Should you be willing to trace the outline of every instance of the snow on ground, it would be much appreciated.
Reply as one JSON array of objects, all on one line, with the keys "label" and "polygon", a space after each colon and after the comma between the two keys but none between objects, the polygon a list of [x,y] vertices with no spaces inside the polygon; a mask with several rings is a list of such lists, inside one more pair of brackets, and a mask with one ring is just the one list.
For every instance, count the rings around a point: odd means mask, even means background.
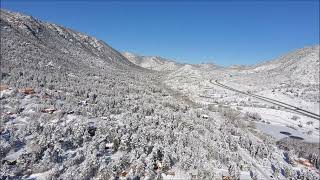
[{"label": "snow on ground", "polygon": [[113,161],[117,161],[121,159],[120,158],[124,155],[124,152],[119,151],[114,154],[112,154],[111,158]]},{"label": "snow on ground", "polygon": [[14,160],[18,158],[19,156],[25,152],[25,149],[24,148],[20,148],[20,149],[16,151],[10,152],[8,154],[4,159],[7,160]]},{"label": "snow on ground", "polygon": [[[261,115],[263,121],[265,121],[263,128],[259,129],[263,132],[273,136],[277,139],[284,136],[278,132],[281,131],[272,132],[272,128],[276,127],[276,129],[291,129],[292,135],[296,135],[303,138],[308,142],[319,142],[319,121],[302,115],[287,109],[280,108],[276,105],[245,95],[234,92],[215,85],[201,82],[208,82],[204,79],[193,79],[192,81],[189,79],[180,77],[179,79],[171,79],[166,82],[172,86],[170,87],[175,88],[195,101],[202,104],[222,104],[239,109],[244,113],[249,112],[255,112]],[[294,89],[292,94],[291,92],[284,88],[280,88],[275,91],[271,88],[258,86],[258,88],[249,82],[241,83],[235,81],[229,82],[225,81],[221,84],[225,84],[236,89],[243,91],[249,91],[255,94],[274,99],[290,104],[315,113],[319,113],[319,103],[314,101],[309,101],[300,97],[298,90]],[[302,91],[300,90],[300,95]],[[257,127],[262,127],[258,125]]]},{"label": "snow on ground", "polygon": [[50,170],[45,172],[32,174],[26,179],[29,180],[36,180],[34,179],[39,180],[46,180],[51,177],[51,172]]},{"label": "snow on ground", "polygon": [[[319,130],[314,127],[319,127],[319,121],[308,117],[303,116],[290,112],[281,110],[264,108],[246,107],[241,107],[243,108],[242,112],[255,112],[260,114],[263,122],[264,121],[267,123],[257,122],[257,128],[265,133],[273,136],[277,139],[284,137],[280,132],[281,131],[289,132],[297,136],[304,138],[308,142],[319,142]],[[294,116],[298,117],[298,119],[294,120],[291,118]]]},{"label": "snow on ground", "polygon": [[256,124],[256,128],[264,133],[268,134],[276,138],[276,140],[279,140],[283,138],[287,137],[289,136],[281,133],[279,132],[287,132],[294,136],[300,137],[304,139],[304,141],[314,143],[318,143],[319,141],[319,134],[316,134],[308,135],[305,131],[297,130],[284,126],[263,123],[257,122]]},{"label": "snow on ground", "polygon": [[305,110],[306,110],[319,114],[319,103],[315,102],[312,102],[304,100],[298,97],[290,96],[284,94],[280,92],[272,92],[272,90],[265,90],[255,93],[255,94],[270,98],[278,100],[282,102],[284,102],[291,105],[296,106]]},{"label": "snow on ground", "polygon": [[[291,75],[283,75],[282,72],[271,72],[279,66],[271,63],[261,66],[257,66],[252,69],[248,68],[218,69],[210,72],[197,70],[188,66],[179,69],[168,75],[165,81],[166,85],[197,103],[205,106],[211,104],[217,106],[225,106],[239,110],[244,115],[246,112],[257,113],[262,117],[260,121],[255,121],[255,126],[258,132],[272,136],[276,140],[291,136],[301,137],[306,142],[317,143],[320,141],[319,136],[319,121],[290,110],[279,107],[276,105],[242,94],[240,94],[210,83],[210,80],[217,80],[221,83],[238,90],[255,94],[280,101],[314,113],[319,114],[319,101],[314,98],[319,93],[313,84],[301,81],[302,77],[299,77],[296,82],[290,78]],[[272,175],[271,164],[263,165],[251,158],[251,156],[244,151],[239,151],[243,154],[240,156],[255,165],[258,171],[258,179],[269,179]],[[283,151],[274,147],[280,157],[274,157],[277,163],[287,164],[283,158]],[[241,171],[241,179],[251,179],[250,171]],[[290,133],[288,136],[279,132],[285,132]],[[270,71],[273,76],[268,76]],[[227,169],[221,169],[223,172]],[[284,179],[286,177],[279,175]],[[290,73],[290,71],[284,73]]]},{"label": "snow on ground", "polygon": [[190,180],[192,179],[190,175],[186,172],[176,167],[174,167],[169,171],[170,172],[165,174],[165,173],[162,174],[163,180]]}]

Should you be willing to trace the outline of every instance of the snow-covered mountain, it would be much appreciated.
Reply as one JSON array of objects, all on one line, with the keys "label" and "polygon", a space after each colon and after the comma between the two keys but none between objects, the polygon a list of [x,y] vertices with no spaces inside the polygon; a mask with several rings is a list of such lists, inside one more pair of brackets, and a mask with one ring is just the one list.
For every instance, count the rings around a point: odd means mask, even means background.
[{"label": "snow-covered mountain", "polygon": [[[291,52],[273,60],[252,66],[236,66],[206,70],[199,70],[190,66],[185,66],[177,70],[170,73],[166,76],[165,84],[187,97],[192,101],[205,106],[228,106],[250,116],[257,116],[254,123],[258,131],[268,134],[279,141],[286,136],[281,133],[287,133],[300,138],[304,141],[319,147],[319,118],[311,118],[300,113],[275,105],[272,103],[258,99],[251,95],[258,95],[278,101],[286,103],[316,114],[320,115],[319,78],[319,45],[303,48]],[[290,147],[294,149],[301,146],[296,144]],[[226,86],[221,86],[213,82],[217,81]],[[248,94],[239,93],[239,91],[244,92]],[[236,91],[229,89],[231,88],[236,89]]]},{"label": "snow-covered mountain", "polygon": [[200,71],[209,71],[214,70],[221,67],[218,66],[214,64],[205,63],[201,64],[194,64],[180,63],[157,56],[142,56],[127,52],[124,52],[123,55],[129,60],[133,63],[144,68],[153,70],[158,71],[170,71],[172,72],[177,70],[181,68],[187,68],[191,66],[194,69],[196,69]]},{"label": "snow-covered mountain", "polygon": [[320,47],[318,44],[317,46],[307,47],[293,51],[280,57],[270,61],[256,65],[252,70],[256,72],[263,73],[268,73],[268,78],[281,78],[284,80],[289,80],[303,84],[319,84],[319,65],[320,67],[319,58]]},{"label": "snow-covered mountain", "polygon": [[142,56],[136,55],[132,53],[126,52],[124,52],[123,55],[129,60],[133,63],[144,68],[145,68],[157,71],[172,71],[177,69],[182,66],[184,65],[167,59],[156,56]]},{"label": "snow-covered mountain", "polygon": [[[0,179],[223,179],[297,179],[301,177],[305,179],[319,179],[317,174],[320,167],[319,144],[316,143],[318,122],[262,102],[258,102],[216,86],[209,81],[214,78],[239,88],[247,87],[258,92],[272,92],[268,86],[263,86],[263,82],[271,82],[271,78],[262,74],[270,72],[277,77],[286,77],[281,74],[282,69],[265,64],[258,66],[267,68],[252,67],[228,69],[209,64],[192,65],[188,64],[180,64],[157,57],[140,57],[126,53],[123,55],[105,43],[95,38],[61,26],[44,22],[27,15],[1,10],[0,23],[1,39],[0,130]],[[290,63],[278,63],[292,76],[296,73],[303,77],[303,69],[299,69],[289,58]],[[305,91],[291,101],[308,107],[312,101],[301,101]],[[274,91],[284,99],[290,97],[280,91]],[[304,83],[303,87],[311,91],[313,86]],[[276,79],[271,87],[281,87]],[[267,136],[271,132],[276,136]],[[290,71],[294,66],[296,71]],[[288,82],[293,77],[287,77]],[[279,132],[284,131],[285,135]]]},{"label": "snow-covered mountain", "polygon": [[[276,83],[287,83],[288,81],[303,84],[319,84],[319,45],[314,46],[302,48],[288,53],[282,56],[269,61],[250,66],[242,65],[235,65],[223,68],[213,64],[183,64],[170,60],[156,56],[142,56],[136,55],[132,53],[126,52],[122,54],[129,59],[133,63],[144,68],[160,71],[183,71],[184,68],[191,68],[202,72],[209,73],[213,71],[217,71],[222,74],[227,74],[231,76],[235,75],[236,76],[241,75],[240,78],[249,78],[252,76],[259,78],[254,78],[260,81],[259,77],[262,77],[266,80],[275,81],[273,80],[277,79]],[[181,70],[177,69],[182,68]]]},{"label": "snow-covered mountain", "polygon": [[[129,61],[118,52],[105,43],[89,36],[61,26],[40,21],[30,16],[23,15],[18,13],[14,13],[3,10],[1,10],[1,34],[2,32],[1,52],[9,54],[3,54],[1,61],[5,64],[11,67],[10,63],[18,63],[21,58],[31,63],[27,66],[33,66],[35,62],[41,67],[51,64],[50,66],[56,65],[63,69],[68,69],[72,71],[105,66],[105,67],[132,68],[138,68],[134,64]],[[22,57],[21,52],[30,52]],[[41,55],[34,56],[34,54],[38,54],[39,52]],[[15,60],[11,59],[16,56]],[[46,58],[39,58],[42,56]]]},{"label": "snow-covered mountain", "polygon": [[212,75],[215,75],[219,80],[234,84],[241,84],[242,87],[246,89],[250,89],[251,91],[271,90],[281,89],[286,91],[290,91],[294,96],[298,96],[308,101],[316,102],[320,102],[319,91],[319,82],[320,84],[319,75],[320,77],[319,69],[320,65],[319,60],[319,45],[307,47],[293,51],[273,60],[258,64],[253,66],[249,66],[238,68],[229,68],[225,69],[220,72],[213,72]]}]

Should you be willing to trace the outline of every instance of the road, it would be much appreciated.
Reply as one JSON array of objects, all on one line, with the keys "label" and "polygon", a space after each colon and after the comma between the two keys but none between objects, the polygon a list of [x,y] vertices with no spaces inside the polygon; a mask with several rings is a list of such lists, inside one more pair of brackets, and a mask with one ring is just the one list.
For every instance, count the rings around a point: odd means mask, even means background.
[{"label": "road", "polygon": [[216,80],[215,79],[214,83],[212,78],[210,81],[210,83],[232,91],[250,96],[261,100],[267,102],[277,105],[277,106],[285,108],[300,114],[304,116],[319,120],[320,120],[320,115],[317,114],[300,108],[283,102],[269,98],[262,96],[253,94],[238,90],[220,83]]}]

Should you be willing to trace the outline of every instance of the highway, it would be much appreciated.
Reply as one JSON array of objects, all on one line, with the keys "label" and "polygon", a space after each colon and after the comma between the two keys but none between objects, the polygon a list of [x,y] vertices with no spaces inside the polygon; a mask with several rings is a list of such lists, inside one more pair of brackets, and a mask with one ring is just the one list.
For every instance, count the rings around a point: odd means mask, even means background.
[{"label": "highway", "polygon": [[283,102],[269,98],[262,96],[253,94],[238,90],[220,83],[216,80],[215,79],[214,83],[212,78],[209,82],[217,86],[230,90],[235,92],[253,97],[266,102],[276,105],[283,108],[288,109],[297,113],[301,115],[315,119],[320,120],[320,115],[317,114],[300,108]]}]

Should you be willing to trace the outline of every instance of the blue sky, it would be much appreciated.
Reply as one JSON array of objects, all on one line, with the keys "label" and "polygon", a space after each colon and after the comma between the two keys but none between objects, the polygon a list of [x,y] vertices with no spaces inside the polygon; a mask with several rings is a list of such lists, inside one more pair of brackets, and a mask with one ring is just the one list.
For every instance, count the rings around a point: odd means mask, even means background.
[{"label": "blue sky", "polygon": [[58,24],[86,33],[104,41],[119,51],[128,51],[143,55],[156,55],[176,60],[177,62],[198,63],[209,62],[221,65],[242,64],[252,64],[271,59],[295,49],[312,45],[319,44],[319,0],[270,1],[264,0],[256,1],[252,0],[240,1],[231,0],[223,1],[213,1],[205,0],[195,1],[187,0],[141,1],[97,1],[82,0],[74,1],[45,1],[35,0],[31,1],[23,0],[1,0],[1,8],[26,13],[42,20]]}]

